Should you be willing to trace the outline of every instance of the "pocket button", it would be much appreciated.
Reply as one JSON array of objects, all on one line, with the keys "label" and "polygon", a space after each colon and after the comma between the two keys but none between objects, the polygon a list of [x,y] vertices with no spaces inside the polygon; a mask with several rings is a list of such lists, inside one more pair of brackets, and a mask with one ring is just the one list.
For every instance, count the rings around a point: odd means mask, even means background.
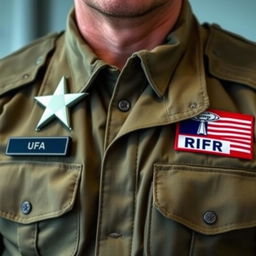
[{"label": "pocket button", "polygon": [[217,221],[217,214],[215,212],[211,211],[208,211],[204,213],[203,218],[204,222],[208,225],[212,225],[216,223]]},{"label": "pocket button", "polygon": [[32,204],[28,201],[24,201],[21,206],[21,210],[23,214],[28,215],[32,210]]}]

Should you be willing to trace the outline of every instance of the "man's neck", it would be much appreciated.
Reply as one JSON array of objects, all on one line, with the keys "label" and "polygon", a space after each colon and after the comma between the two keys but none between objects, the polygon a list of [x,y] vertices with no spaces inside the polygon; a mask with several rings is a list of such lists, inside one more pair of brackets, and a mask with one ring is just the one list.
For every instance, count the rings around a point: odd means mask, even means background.
[{"label": "man's neck", "polygon": [[75,3],[76,17],[78,26],[81,34],[86,41],[94,51],[98,57],[107,63],[121,69],[125,64],[128,58],[135,52],[144,49],[151,50],[163,42],[168,34],[174,26],[179,16],[182,4],[180,0],[175,0],[162,6],[160,6],[151,12],[141,16],[135,17],[122,18],[105,15],[87,5],[81,0],[77,0]]}]

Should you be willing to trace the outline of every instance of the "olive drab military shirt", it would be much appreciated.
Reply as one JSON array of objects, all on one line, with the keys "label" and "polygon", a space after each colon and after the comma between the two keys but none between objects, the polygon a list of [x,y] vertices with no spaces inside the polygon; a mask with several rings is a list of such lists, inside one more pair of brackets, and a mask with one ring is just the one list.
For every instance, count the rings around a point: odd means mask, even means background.
[{"label": "olive drab military shirt", "polygon": [[[162,256],[227,256],[256,255],[256,161],[255,156],[256,76],[256,45],[218,27],[198,24],[191,11],[189,4],[185,1],[182,13],[175,28],[161,45],[151,51],[143,50],[135,53],[128,59],[124,68],[120,71],[98,59],[81,37],[77,28],[73,11],[69,16],[66,32],[45,37],[0,61],[0,251],[3,256],[33,255],[52,256],[86,255],[113,256],[143,255]],[[219,133],[237,134],[238,138],[220,137]]]}]

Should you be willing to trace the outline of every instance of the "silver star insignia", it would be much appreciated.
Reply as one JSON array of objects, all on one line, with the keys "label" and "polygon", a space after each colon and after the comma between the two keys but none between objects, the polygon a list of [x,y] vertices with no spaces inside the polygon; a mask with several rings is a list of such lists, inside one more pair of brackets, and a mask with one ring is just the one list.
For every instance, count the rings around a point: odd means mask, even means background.
[{"label": "silver star insignia", "polygon": [[65,77],[62,77],[53,95],[45,96],[41,96],[35,97],[35,100],[45,107],[45,110],[38,124],[37,123],[36,131],[39,131],[41,128],[43,126],[53,119],[55,117],[59,119],[69,130],[72,130],[69,123],[69,115],[67,107],[69,107],[75,104],[76,103],[88,94],[86,93],[73,93],[67,94],[66,91],[66,81]]}]

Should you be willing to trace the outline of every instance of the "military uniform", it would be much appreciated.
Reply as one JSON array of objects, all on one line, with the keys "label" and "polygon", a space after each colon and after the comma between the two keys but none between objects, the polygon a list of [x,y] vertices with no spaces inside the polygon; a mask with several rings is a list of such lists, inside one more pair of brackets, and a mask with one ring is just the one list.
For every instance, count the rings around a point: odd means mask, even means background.
[{"label": "military uniform", "polygon": [[[150,51],[143,50],[132,54],[121,72],[98,59],[82,39],[76,26],[73,12],[69,18],[66,32],[45,37],[0,61],[0,217],[1,251],[3,256],[34,255],[50,256],[93,255],[125,256],[130,255],[197,256],[256,255],[256,159],[245,159],[193,152],[178,151],[174,149],[177,124],[195,117],[209,109],[256,116],[256,45],[215,26],[200,26],[192,14],[189,4],[185,2],[182,13],[173,32],[168,35],[165,43]],[[68,129],[55,117],[38,131],[34,130],[46,109],[33,100],[37,96],[52,95],[63,76],[66,80],[69,93],[89,93],[70,109],[70,124],[72,130]],[[57,137],[70,136],[69,154],[65,156],[42,155],[24,156],[10,156],[5,154],[9,137]]]}]

